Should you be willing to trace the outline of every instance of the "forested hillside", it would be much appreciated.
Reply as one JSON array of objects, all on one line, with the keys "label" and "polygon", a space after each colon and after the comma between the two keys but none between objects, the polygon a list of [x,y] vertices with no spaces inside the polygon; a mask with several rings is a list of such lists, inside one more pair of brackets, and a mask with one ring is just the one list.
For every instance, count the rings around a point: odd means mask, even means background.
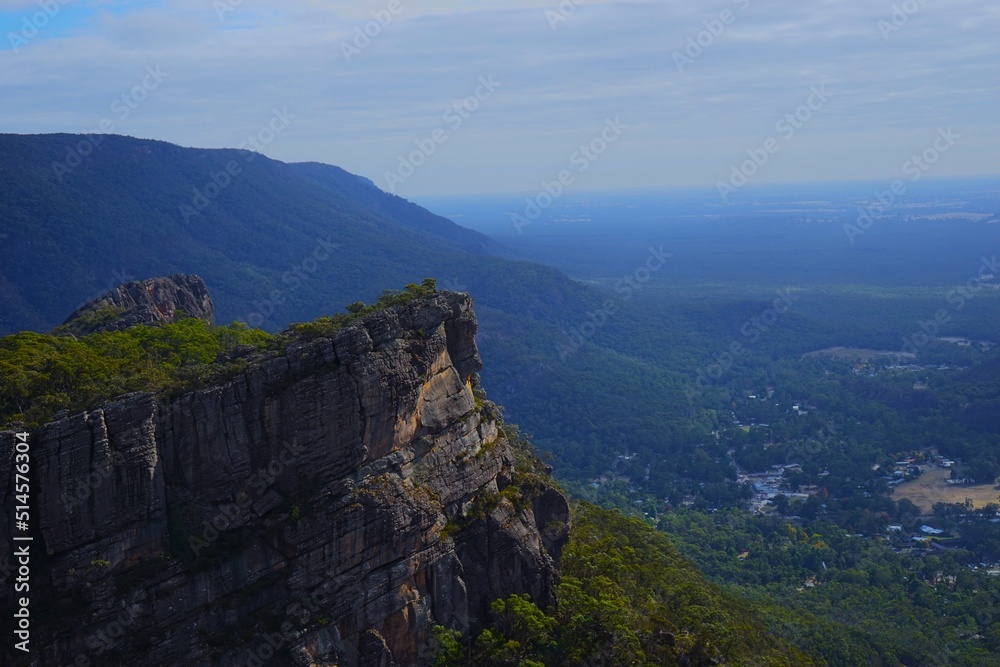
[{"label": "forested hillside", "polygon": [[325,165],[287,165],[248,151],[187,149],[162,142],[104,135],[94,153],[69,170],[64,167],[68,147],[84,139],[76,135],[0,135],[0,251],[7,260],[0,269],[0,334],[22,329],[49,330],[82,303],[128,280],[181,273],[202,275],[219,305],[219,322],[239,320],[274,331],[290,322],[308,320],[355,300],[374,300],[385,284],[405,284],[431,274],[451,281],[451,287],[472,290],[489,306],[521,313],[546,313],[568,305],[581,305],[581,290],[555,270],[538,265],[499,259],[502,248],[490,239],[379,190],[369,181]]}]

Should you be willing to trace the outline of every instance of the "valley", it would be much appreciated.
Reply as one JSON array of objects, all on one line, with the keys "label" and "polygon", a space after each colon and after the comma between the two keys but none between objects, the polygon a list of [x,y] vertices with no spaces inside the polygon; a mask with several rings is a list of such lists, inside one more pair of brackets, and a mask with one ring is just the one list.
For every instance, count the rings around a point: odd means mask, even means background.
[{"label": "valley", "polygon": [[[78,193],[96,192],[130,214],[131,233],[113,237],[99,215],[100,201],[50,199],[35,216],[0,200],[8,227],[5,249],[23,254],[31,247],[35,278],[6,274],[0,316],[6,330],[49,331],[106,283],[175,272],[202,271],[225,329],[209,338],[191,325],[130,341],[86,335],[77,342],[22,332],[0,342],[0,396],[6,396],[5,419],[40,423],[134,390],[176,393],[224,381],[245,368],[238,358],[218,368],[210,360],[235,342],[268,350],[282,328],[311,339],[332,334],[355,318],[435,288],[469,293],[475,304],[482,369],[478,381],[511,426],[517,423],[572,498],[616,510],[665,535],[716,587],[760,612],[764,627],[820,664],[990,664],[975,633],[953,621],[999,590],[986,571],[1000,563],[995,482],[1000,471],[1000,352],[992,345],[1000,319],[1000,297],[987,276],[968,286],[987,249],[1000,247],[1000,227],[969,219],[957,233],[944,220],[882,221],[853,246],[839,234],[852,197],[833,190],[762,195],[767,205],[736,205],[727,211],[693,197],[620,193],[559,200],[563,223],[490,238],[383,192],[335,167],[285,164],[256,158],[201,214],[204,224],[193,229],[172,221],[172,203],[204,179],[196,164],[225,157],[141,140],[108,138],[90,168],[79,172]],[[41,138],[25,153],[25,139],[5,139],[0,148],[28,165],[5,182],[37,179],[59,144]],[[946,456],[969,486],[947,485],[940,469],[897,484],[905,460]],[[85,228],[107,240],[103,252],[63,258],[57,238]],[[116,185],[125,156],[148,178],[163,183],[155,193]],[[496,219],[511,202],[485,199],[455,219]],[[978,211],[998,204],[976,181],[956,193]],[[51,368],[65,368],[72,391],[50,388]],[[891,621],[862,599],[873,594],[899,612]],[[853,601],[853,616],[826,611],[836,594]],[[63,231],[40,228],[34,220],[46,214],[67,222]],[[201,342],[172,358],[169,348],[190,335]],[[130,372],[145,349],[159,350],[138,373]],[[941,530],[947,539],[921,539],[924,524]],[[947,297],[959,287],[970,290],[958,309]],[[675,211],[676,222],[646,219],[656,211]],[[925,616],[941,607],[952,610],[940,623]],[[976,622],[983,633],[1000,620],[989,615]],[[917,584],[934,588],[929,597],[915,594]],[[403,292],[384,291],[385,284],[408,285]],[[927,225],[919,241],[911,226]],[[461,211],[460,201],[439,210]]]}]

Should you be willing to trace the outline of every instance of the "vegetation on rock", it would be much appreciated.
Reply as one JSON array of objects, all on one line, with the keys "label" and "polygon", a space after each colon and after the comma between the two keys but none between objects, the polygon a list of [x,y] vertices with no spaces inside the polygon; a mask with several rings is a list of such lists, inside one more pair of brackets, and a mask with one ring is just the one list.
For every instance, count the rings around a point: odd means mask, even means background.
[{"label": "vegetation on rock", "polygon": [[570,541],[563,552],[556,604],[554,609],[541,610],[526,597],[517,595],[492,602],[490,625],[469,642],[458,633],[438,626],[435,631],[437,650],[435,667],[614,665],[644,667],[654,665],[810,665],[815,663],[788,642],[776,638],[756,619],[754,606],[705,581],[700,573],[675,550],[668,537],[641,521],[585,503],[575,505]]},{"label": "vegetation on rock", "polygon": [[[248,365],[247,356],[254,351],[270,350],[279,352],[293,341],[308,340],[331,335],[347,324],[384,309],[404,305],[436,293],[436,281],[428,277],[420,285],[410,284],[401,291],[387,290],[375,303],[309,323],[294,325],[281,334],[273,335],[238,322],[225,326],[211,326],[196,318],[183,318],[163,326],[138,325],[119,331],[101,332],[77,337],[71,334],[73,321],[49,334],[23,332],[0,338],[0,423],[20,422],[36,425],[52,419],[60,411],[79,412],[121,395],[133,392],[172,392],[204,386],[230,378]],[[112,319],[118,314],[113,307],[86,314],[87,318]]]}]

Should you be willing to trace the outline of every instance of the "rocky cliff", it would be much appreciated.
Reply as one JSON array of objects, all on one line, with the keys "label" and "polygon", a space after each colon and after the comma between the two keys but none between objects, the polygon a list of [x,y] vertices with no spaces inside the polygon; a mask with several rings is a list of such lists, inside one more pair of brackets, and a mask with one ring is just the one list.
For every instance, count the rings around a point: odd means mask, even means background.
[{"label": "rocky cliff", "polygon": [[119,330],[139,324],[161,324],[174,321],[179,312],[204,320],[210,324],[214,323],[215,309],[204,281],[198,276],[177,275],[166,278],[157,278],[126,283],[82,306],[69,316],[62,326],[68,332],[83,334],[99,331]]},{"label": "rocky cliff", "polygon": [[[364,666],[419,665],[427,662],[430,628],[437,623],[469,633],[485,621],[491,599],[525,592],[542,606],[552,601],[555,566],[569,527],[566,500],[539,476],[523,469],[524,456],[508,441],[496,409],[474,385],[481,364],[475,342],[477,324],[468,295],[445,292],[372,314],[326,337],[293,342],[280,352],[256,353],[234,378],[214,386],[170,397],[136,393],[35,429],[30,435],[33,475],[33,665],[357,665]],[[0,530],[11,535],[14,433],[0,432],[0,499],[5,509]],[[0,542],[0,562],[11,563],[11,545]],[[127,305],[128,288],[110,303]],[[9,606],[12,586],[2,587]]]}]

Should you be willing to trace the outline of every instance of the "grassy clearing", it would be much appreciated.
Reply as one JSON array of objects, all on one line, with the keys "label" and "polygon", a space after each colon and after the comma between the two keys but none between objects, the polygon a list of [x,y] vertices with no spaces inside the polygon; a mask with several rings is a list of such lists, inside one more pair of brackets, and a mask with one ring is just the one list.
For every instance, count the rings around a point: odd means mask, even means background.
[{"label": "grassy clearing", "polygon": [[947,483],[951,470],[942,468],[934,468],[926,472],[918,479],[899,485],[893,493],[893,499],[898,501],[904,498],[908,499],[929,515],[936,503],[964,503],[967,498],[972,500],[975,508],[980,508],[992,502],[997,502],[1000,495],[1000,487],[993,484],[969,485],[952,485]]}]

